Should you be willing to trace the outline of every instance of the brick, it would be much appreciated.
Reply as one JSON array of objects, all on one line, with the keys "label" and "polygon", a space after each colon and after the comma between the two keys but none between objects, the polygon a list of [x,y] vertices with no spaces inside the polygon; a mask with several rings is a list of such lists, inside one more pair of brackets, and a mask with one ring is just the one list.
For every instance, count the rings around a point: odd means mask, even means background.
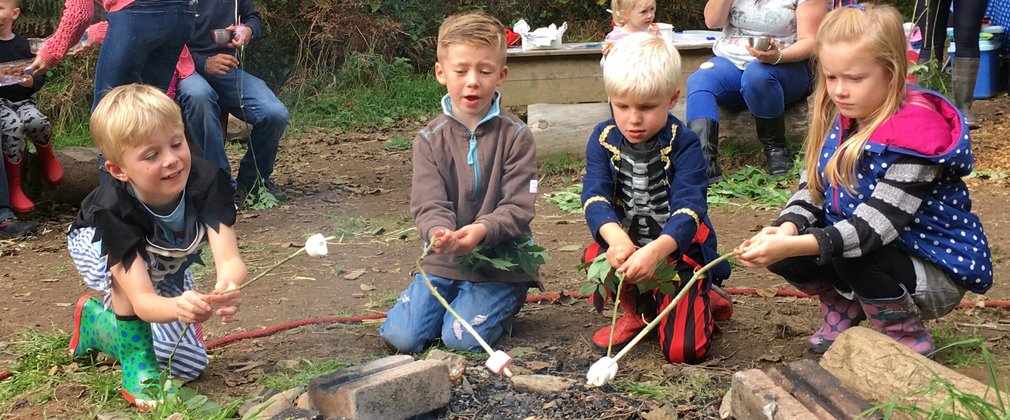
[{"label": "brick", "polygon": [[385,370],[411,363],[415,360],[409,355],[394,355],[375,360],[364,364],[354,366],[316,378],[310,381],[309,389],[310,399],[314,401],[321,397],[322,394],[331,393],[339,386],[344,383],[366,376]]},{"label": "brick", "polygon": [[737,372],[732,376],[731,399],[732,416],[738,419],[765,419],[814,420],[818,418],[790,394],[778,386],[763,372],[757,368],[744,371]]},{"label": "brick", "polygon": [[333,387],[319,387],[310,396],[314,404],[324,417],[343,417],[354,420],[384,420],[403,419],[433,411],[447,405],[451,396],[448,367],[443,361],[425,360],[396,366],[345,382]]}]

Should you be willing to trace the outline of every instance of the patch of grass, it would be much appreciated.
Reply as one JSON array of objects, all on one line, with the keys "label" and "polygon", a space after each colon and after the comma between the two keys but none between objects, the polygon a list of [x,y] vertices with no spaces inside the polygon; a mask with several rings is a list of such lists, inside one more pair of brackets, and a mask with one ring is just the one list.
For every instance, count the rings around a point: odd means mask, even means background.
[{"label": "patch of grass", "polygon": [[440,110],[439,101],[445,93],[445,88],[438,84],[432,75],[407,75],[389,81],[387,85],[370,87],[362,85],[336,86],[324,88],[320,93],[299,101],[291,109],[291,131],[296,133],[310,127],[349,129],[391,127],[401,120],[436,115]]},{"label": "patch of grass", "polygon": [[539,172],[541,176],[568,176],[573,177],[578,175],[586,166],[585,158],[581,158],[564,155],[555,158],[549,161],[539,164]]},{"label": "patch of grass", "polygon": [[548,195],[548,202],[557,205],[563,212],[574,214],[580,214],[583,212],[581,199],[582,185],[583,184],[579,183],[557,191]]},{"label": "patch of grass", "polygon": [[[958,337],[957,331],[952,327],[937,327],[931,331],[936,347],[940,349],[946,349],[941,352],[939,350],[934,356],[936,361],[950,367],[984,367],[986,362],[980,349],[974,346],[958,345],[953,344],[967,340],[962,337]],[[968,340],[977,340],[984,343],[982,336],[977,331],[972,333]]]},{"label": "patch of grass", "polygon": [[640,397],[644,397],[665,402],[680,403],[686,403],[696,399],[708,400],[716,397],[716,391],[713,380],[710,376],[703,374],[695,374],[688,373],[672,378],[662,378],[655,375],[645,381],[616,381],[613,385],[615,389]]},{"label": "patch of grass", "polygon": [[1010,174],[1003,172],[996,171],[982,170],[975,169],[969,175],[964,178],[968,179],[975,178],[995,180],[1000,180],[1010,178]]},{"label": "patch of grass", "polygon": [[395,136],[383,142],[383,146],[386,150],[395,151],[408,150],[412,148],[412,140],[406,138],[402,136]]},{"label": "patch of grass", "polygon": [[[735,172],[724,175],[722,181],[709,186],[708,195],[708,202],[710,206],[717,206],[736,205],[759,210],[767,210],[778,209],[785,205],[792,194],[791,188],[797,183],[803,163],[800,159],[796,158],[792,169],[784,176],[771,176],[762,168],[755,166],[746,166]],[[743,200],[742,204],[737,202]]]},{"label": "patch of grass", "polygon": [[29,330],[22,333],[8,348],[9,353],[18,359],[11,368],[14,376],[0,383],[0,413],[7,412],[13,406],[25,400],[32,404],[43,404],[54,398],[56,387],[80,387],[88,390],[84,394],[84,410],[96,412],[128,409],[126,402],[119,395],[120,373],[109,370],[102,372],[89,365],[75,365],[65,351],[69,342],[69,335],[61,333],[51,334],[42,334]]},{"label": "patch of grass", "polygon": [[87,118],[82,116],[58,130],[56,129],[52,130],[53,144],[55,148],[76,147],[91,147],[94,145],[91,137]]},{"label": "patch of grass", "polygon": [[380,218],[368,219],[352,216],[331,214],[329,217],[334,223],[332,235],[336,237],[335,242],[342,242],[359,235],[376,232],[382,229],[386,232],[396,229],[413,221],[409,216],[398,216],[390,218]]},{"label": "patch of grass", "polygon": [[260,381],[260,385],[266,388],[280,391],[284,391],[296,387],[306,386],[313,378],[344,369],[356,363],[356,360],[343,361],[337,360],[328,360],[315,362],[304,360],[295,369],[279,368],[272,372],[264,375]]}]

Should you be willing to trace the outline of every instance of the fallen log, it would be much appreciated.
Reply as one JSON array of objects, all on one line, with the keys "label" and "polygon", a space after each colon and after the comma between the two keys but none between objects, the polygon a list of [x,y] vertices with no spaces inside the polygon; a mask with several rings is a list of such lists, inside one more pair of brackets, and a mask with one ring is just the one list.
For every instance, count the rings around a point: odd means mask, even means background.
[{"label": "fallen log", "polygon": [[842,333],[820,360],[820,365],[837,378],[848,388],[868,400],[884,403],[894,402],[930,412],[937,411],[958,417],[973,418],[977,414],[968,410],[948,389],[961,394],[970,394],[997,406],[1010,403],[1010,397],[1005,392],[1000,395],[992,388],[914,352],[883,334],[868,328],[854,327]]}]

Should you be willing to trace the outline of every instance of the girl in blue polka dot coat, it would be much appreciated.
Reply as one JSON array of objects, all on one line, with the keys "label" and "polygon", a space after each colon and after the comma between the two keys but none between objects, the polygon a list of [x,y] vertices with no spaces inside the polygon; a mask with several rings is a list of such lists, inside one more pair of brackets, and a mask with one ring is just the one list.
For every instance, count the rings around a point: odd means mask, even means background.
[{"label": "girl in blue polka dot coat", "polygon": [[962,179],[972,171],[973,159],[968,129],[962,114],[946,99],[934,92],[903,84],[907,66],[900,14],[890,6],[866,5],[839,9],[828,14],[818,32],[816,49],[820,65],[806,150],[807,161],[797,191],[775,221],[742,245],[740,259],[747,267],[767,267],[809,295],[819,295],[825,324],[808,339],[811,350],[823,353],[842,331],[867,319],[872,326],[922,355],[934,351],[932,338],[922,321],[946,315],[956,306],[965,292],[985,293],[992,285],[992,265],[988,243],[978,216],[972,213],[969,193]]}]

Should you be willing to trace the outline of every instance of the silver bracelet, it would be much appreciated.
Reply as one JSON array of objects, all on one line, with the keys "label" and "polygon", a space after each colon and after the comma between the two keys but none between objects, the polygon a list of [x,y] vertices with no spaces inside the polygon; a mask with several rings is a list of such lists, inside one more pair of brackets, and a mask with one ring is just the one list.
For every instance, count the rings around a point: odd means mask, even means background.
[{"label": "silver bracelet", "polygon": [[783,51],[782,49],[778,49],[778,56],[776,60],[771,64],[774,65],[778,65],[781,61],[783,57]]}]

